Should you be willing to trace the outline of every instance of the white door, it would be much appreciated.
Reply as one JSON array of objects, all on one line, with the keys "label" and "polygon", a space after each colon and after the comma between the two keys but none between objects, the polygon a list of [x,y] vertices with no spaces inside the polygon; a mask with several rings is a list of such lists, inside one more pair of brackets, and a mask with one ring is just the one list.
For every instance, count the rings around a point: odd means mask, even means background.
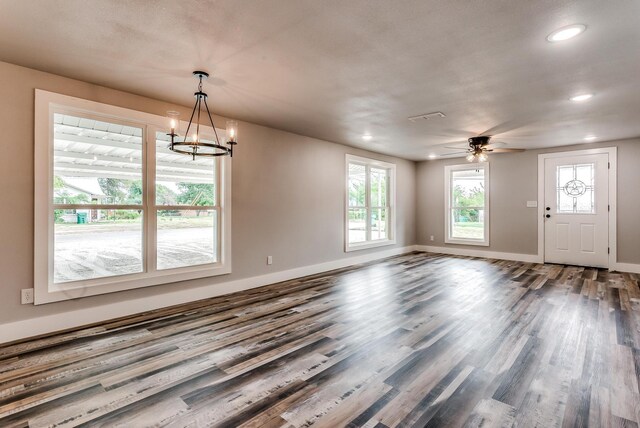
[{"label": "white door", "polygon": [[551,263],[598,267],[608,267],[608,214],[609,210],[608,179],[608,154],[578,155],[545,159],[545,184],[544,219],[545,229],[545,262]]}]

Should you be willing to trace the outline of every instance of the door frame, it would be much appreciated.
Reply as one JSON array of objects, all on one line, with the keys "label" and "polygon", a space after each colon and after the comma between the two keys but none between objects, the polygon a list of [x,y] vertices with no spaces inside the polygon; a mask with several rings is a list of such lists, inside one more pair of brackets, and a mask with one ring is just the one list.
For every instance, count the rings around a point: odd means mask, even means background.
[{"label": "door frame", "polygon": [[600,154],[608,154],[609,164],[608,174],[609,202],[610,209],[608,213],[608,239],[609,243],[608,266],[608,270],[615,270],[617,266],[617,147],[604,147],[599,148],[559,152],[543,153],[538,155],[538,208],[537,212],[538,216],[538,257],[539,263],[544,263],[545,247],[544,213],[545,191],[544,187],[545,173],[545,159],[570,156],[574,156]]}]

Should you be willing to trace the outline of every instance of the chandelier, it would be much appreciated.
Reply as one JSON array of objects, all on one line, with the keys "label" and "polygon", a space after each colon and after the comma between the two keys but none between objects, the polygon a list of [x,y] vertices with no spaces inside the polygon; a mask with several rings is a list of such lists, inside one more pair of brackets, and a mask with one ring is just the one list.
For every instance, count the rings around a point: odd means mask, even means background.
[{"label": "chandelier", "polygon": [[[194,161],[197,156],[211,157],[220,156],[233,155],[233,148],[237,143],[237,122],[230,120],[226,122],[226,141],[223,145],[221,143],[207,103],[207,94],[202,90],[203,84],[203,80],[209,77],[209,74],[203,71],[194,71],[193,74],[198,80],[198,89],[194,94],[196,101],[185,133],[180,142],[180,137],[177,133],[177,112],[167,112],[171,118],[170,131],[167,135],[171,137],[171,141],[168,148],[174,152],[191,156]],[[203,140],[200,130],[200,123],[201,113],[205,112],[213,129],[213,133],[214,141],[209,141]],[[189,137],[191,129],[195,132]]]}]

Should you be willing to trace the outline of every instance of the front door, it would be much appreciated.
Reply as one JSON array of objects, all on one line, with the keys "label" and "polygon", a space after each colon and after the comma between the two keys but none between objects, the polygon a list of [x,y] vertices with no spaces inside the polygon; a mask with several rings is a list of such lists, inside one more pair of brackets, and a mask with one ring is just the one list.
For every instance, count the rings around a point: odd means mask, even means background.
[{"label": "front door", "polygon": [[597,267],[608,267],[608,213],[609,209],[608,180],[608,154],[578,155],[545,159],[545,193],[544,210],[545,252],[544,259],[546,263],[566,264]]}]

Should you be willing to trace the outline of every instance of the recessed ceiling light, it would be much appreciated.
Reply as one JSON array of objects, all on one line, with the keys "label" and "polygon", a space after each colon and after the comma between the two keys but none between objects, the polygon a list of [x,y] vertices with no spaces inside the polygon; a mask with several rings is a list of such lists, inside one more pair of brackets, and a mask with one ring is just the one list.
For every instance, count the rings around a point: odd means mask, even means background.
[{"label": "recessed ceiling light", "polygon": [[435,154],[429,154],[428,157],[429,159],[433,159],[437,158],[437,155]]},{"label": "recessed ceiling light", "polygon": [[586,26],[582,24],[577,24],[563,27],[553,32],[547,36],[547,40],[552,43],[557,42],[568,40],[582,33],[586,30]]},{"label": "recessed ceiling light", "polygon": [[596,139],[597,137],[594,135],[591,135],[584,137],[584,140],[588,141],[592,141]]},{"label": "recessed ceiling light", "polygon": [[581,94],[574,96],[570,98],[570,101],[577,102],[582,102],[590,99],[594,96],[593,95],[592,93],[587,93],[585,94]]},{"label": "recessed ceiling light", "polygon": [[366,134],[362,136],[362,138],[364,141],[368,141],[372,140],[373,137],[371,135],[367,134]]}]

